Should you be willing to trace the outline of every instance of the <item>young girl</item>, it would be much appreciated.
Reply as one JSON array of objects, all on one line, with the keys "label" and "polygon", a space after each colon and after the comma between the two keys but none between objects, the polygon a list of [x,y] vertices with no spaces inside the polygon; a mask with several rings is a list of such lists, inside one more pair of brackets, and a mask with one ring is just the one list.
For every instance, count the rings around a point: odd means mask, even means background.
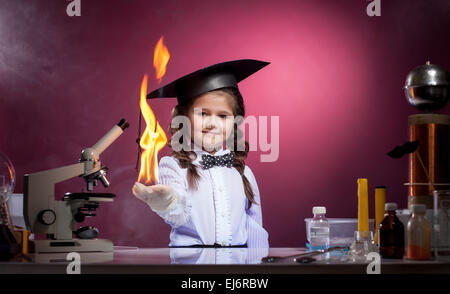
[{"label": "young girl", "polygon": [[[149,94],[146,98],[169,97],[177,97],[178,103],[173,112],[172,117],[182,115],[189,118],[191,131],[187,150],[173,150],[172,155],[161,158],[159,165],[159,184],[149,187],[137,182],[133,188],[134,195],[145,202],[172,227],[169,247],[243,247],[268,248],[268,233],[262,226],[261,200],[255,177],[249,167],[245,165],[249,144],[245,142],[245,150],[240,152],[238,141],[238,131],[233,117],[245,115],[244,102],[236,84],[268,64],[257,60],[236,60],[211,66],[185,76]],[[233,151],[223,147],[229,140],[234,141]],[[172,135],[180,129],[169,128]]]}]

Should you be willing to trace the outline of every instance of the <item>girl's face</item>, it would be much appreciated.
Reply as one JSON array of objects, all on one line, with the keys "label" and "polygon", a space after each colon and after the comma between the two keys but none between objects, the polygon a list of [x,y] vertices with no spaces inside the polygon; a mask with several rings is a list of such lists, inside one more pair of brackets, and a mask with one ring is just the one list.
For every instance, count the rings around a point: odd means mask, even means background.
[{"label": "girl's face", "polygon": [[194,140],[194,142],[198,147],[201,144],[202,149],[212,154],[223,145],[229,135],[231,135],[234,123],[233,102],[233,98],[227,93],[220,91],[213,91],[204,94],[196,98],[189,110],[188,115],[191,122],[191,135]]}]

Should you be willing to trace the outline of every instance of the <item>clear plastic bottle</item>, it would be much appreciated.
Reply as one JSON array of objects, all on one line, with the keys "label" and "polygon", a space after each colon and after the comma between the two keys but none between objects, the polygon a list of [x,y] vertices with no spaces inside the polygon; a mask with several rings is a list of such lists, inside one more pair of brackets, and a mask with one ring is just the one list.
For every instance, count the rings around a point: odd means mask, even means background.
[{"label": "clear plastic bottle", "polygon": [[329,239],[330,232],[328,220],[325,218],[326,208],[324,207],[313,207],[313,212],[314,216],[310,224],[310,250],[320,250],[327,249],[329,246],[330,237]]},{"label": "clear plastic bottle", "polygon": [[397,203],[385,203],[385,210],[386,212],[384,218],[380,224],[379,229],[379,235],[380,255],[384,258],[395,258],[402,259],[404,254],[404,248],[405,244],[404,239],[404,227],[400,219],[396,215]]},{"label": "clear plastic bottle", "polygon": [[425,205],[412,205],[412,215],[408,222],[407,229],[407,258],[415,260],[426,260],[431,258],[431,226],[427,219],[426,219],[424,215],[426,211]]}]

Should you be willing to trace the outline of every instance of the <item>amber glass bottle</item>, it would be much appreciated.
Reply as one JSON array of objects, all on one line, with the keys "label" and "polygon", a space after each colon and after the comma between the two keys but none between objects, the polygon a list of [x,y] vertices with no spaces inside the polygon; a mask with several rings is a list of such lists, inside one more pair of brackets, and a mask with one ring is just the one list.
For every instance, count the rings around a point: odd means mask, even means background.
[{"label": "amber glass bottle", "polygon": [[379,235],[380,255],[384,258],[396,258],[400,259],[403,258],[405,249],[404,226],[400,220],[396,215],[395,211],[397,207],[396,203],[385,203],[385,210],[386,212],[384,218],[380,224],[379,229]]}]

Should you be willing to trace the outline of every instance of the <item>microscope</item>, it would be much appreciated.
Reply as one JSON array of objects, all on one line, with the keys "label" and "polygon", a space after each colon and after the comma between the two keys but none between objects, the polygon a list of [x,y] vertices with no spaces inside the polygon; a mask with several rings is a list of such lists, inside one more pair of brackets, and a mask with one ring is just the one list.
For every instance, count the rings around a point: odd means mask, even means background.
[{"label": "microscope", "polygon": [[[116,140],[130,124],[123,119],[91,147],[83,150],[79,163],[30,174],[24,174],[24,202],[23,211],[26,225],[33,234],[46,234],[46,239],[32,241],[35,253],[66,252],[108,252],[113,251],[113,243],[109,240],[97,238],[98,230],[90,226],[77,229],[76,223],[83,222],[86,217],[94,216],[95,209],[99,207],[100,202],[113,202],[114,194],[106,193],[92,193],[99,179],[105,188],[110,185],[106,177],[107,167],[101,165],[99,155]],[[83,177],[87,186],[87,192],[75,193],[66,193],[61,202],[55,199],[55,184],[75,177]],[[77,238],[73,238],[74,233]]]}]

